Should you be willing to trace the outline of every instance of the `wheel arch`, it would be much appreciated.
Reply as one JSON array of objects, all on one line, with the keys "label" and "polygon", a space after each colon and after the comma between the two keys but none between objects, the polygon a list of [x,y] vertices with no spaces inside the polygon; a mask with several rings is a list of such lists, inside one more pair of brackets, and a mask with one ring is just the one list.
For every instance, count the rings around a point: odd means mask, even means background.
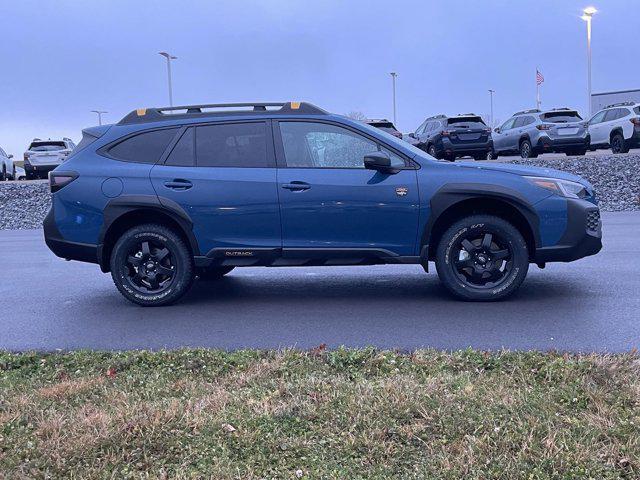
[{"label": "wheel arch", "polygon": [[624,132],[622,128],[623,127],[618,126],[611,130],[610,134],[609,135],[609,141],[611,144],[611,140],[612,142],[614,136],[619,133],[623,138],[624,141]]},{"label": "wheel arch", "polygon": [[493,185],[481,185],[460,184],[446,186],[437,191],[431,201],[431,214],[421,238],[421,256],[433,261],[439,240],[448,227],[461,218],[476,214],[488,214],[498,216],[512,223],[522,234],[527,244],[530,259],[533,259],[537,247],[540,243],[539,232],[539,223],[537,214],[516,191]]},{"label": "wheel arch", "polygon": [[521,148],[522,142],[525,140],[529,141],[533,148],[533,144],[531,143],[531,139],[529,135],[529,134],[526,133],[521,135],[518,141],[518,148]]},{"label": "wheel arch", "polygon": [[135,226],[146,223],[155,223],[167,226],[181,236],[189,248],[192,255],[199,255],[199,248],[193,230],[193,225],[188,215],[178,204],[168,199],[160,199],[154,196],[141,195],[139,196],[124,196],[111,200],[104,209],[104,221],[99,237],[99,246],[98,257],[100,268],[105,273],[109,271],[109,263],[112,250],[115,243],[122,233]]}]

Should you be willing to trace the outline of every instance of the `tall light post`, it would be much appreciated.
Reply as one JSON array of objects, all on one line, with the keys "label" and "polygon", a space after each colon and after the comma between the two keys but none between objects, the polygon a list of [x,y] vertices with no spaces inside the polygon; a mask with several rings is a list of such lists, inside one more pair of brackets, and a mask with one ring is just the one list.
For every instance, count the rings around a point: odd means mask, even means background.
[{"label": "tall light post", "polygon": [[593,15],[597,12],[596,8],[591,6],[584,9],[583,12],[582,19],[587,22],[587,51],[588,73],[588,110],[590,115],[592,114],[591,99],[592,86],[591,73],[592,69],[591,64],[592,63],[591,58],[591,37],[592,19]]},{"label": "tall light post", "polygon": [[397,73],[395,72],[390,72],[392,79],[393,111],[393,121],[397,129],[397,124],[396,105],[396,81]]},{"label": "tall light post", "polygon": [[168,81],[169,97],[169,103],[171,108],[173,106],[172,89],[172,85],[171,64],[171,60],[177,59],[177,57],[170,54],[166,52],[159,52],[159,54],[166,58],[167,64]]},{"label": "tall light post", "polygon": [[96,113],[98,116],[99,125],[101,126],[102,124],[102,114],[104,114],[108,113],[107,111],[93,110],[91,110],[92,113]]},{"label": "tall light post", "polygon": [[495,92],[495,90],[491,89],[487,90],[490,94],[490,125],[493,130],[494,126],[493,124],[494,122],[493,100],[493,95]]}]

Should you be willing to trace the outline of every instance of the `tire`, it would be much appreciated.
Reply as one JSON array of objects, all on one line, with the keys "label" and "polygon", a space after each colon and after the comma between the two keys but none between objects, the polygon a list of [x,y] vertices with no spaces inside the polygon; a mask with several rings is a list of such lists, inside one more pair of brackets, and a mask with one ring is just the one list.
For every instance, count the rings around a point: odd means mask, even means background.
[{"label": "tire", "polygon": [[10,178],[14,181],[18,180],[17,177],[15,164],[12,169],[12,178]]},{"label": "tire", "polygon": [[488,215],[473,215],[455,222],[443,235],[437,247],[435,262],[439,278],[447,289],[457,298],[467,301],[492,301],[504,299],[516,291],[527,275],[529,263],[528,249],[524,238],[513,225],[499,217]]},{"label": "tire", "polygon": [[531,158],[535,158],[537,157],[537,153],[535,153],[531,144],[530,141],[525,139],[520,143],[520,147],[519,150],[521,158],[526,159]]},{"label": "tire", "polygon": [[487,160],[493,160],[498,158],[498,157],[497,153],[493,150],[489,150],[486,154],[484,159]]},{"label": "tire", "polygon": [[162,225],[154,224],[146,224],[131,228],[123,234],[114,245],[110,260],[111,274],[114,283],[122,295],[133,303],[144,306],[157,306],[168,305],[177,301],[188,291],[194,281],[194,268],[192,254],[182,238],[172,230]]},{"label": "tire", "polygon": [[211,267],[202,269],[198,272],[198,276],[201,281],[213,281],[218,280],[230,272],[236,267],[232,266],[224,266],[222,267]]},{"label": "tire", "polygon": [[619,133],[615,133],[612,138],[610,144],[611,142],[611,149],[613,154],[617,154],[626,153],[630,150],[624,139],[623,135]]},{"label": "tire", "polygon": [[427,153],[433,157],[437,159],[438,159],[437,153],[434,145],[430,145],[427,149]]},{"label": "tire", "polygon": [[0,181],[4,181],[7,180],[6,170],[6,166],[4,164],[2,170],[0,173]]}]

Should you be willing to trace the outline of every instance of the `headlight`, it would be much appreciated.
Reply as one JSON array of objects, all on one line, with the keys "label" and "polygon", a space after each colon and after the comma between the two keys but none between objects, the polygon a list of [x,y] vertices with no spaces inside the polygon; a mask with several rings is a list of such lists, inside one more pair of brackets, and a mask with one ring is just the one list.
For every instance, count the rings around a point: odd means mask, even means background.
[{"label": "headlight", "polygon": [[525,178],[535,185],[553,192],[561,196],[569,198],[576,198],[580,199],[588,197],[589,193],[585,187],[580,183],[564,180],[551,178],[526,176]]}]

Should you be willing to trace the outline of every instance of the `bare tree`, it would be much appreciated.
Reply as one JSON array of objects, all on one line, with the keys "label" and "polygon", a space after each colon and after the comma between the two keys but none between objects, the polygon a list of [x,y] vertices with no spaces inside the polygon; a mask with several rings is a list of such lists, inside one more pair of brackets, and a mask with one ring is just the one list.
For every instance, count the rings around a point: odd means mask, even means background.
[{"label": "bare tree", "polygon": [[362,121],[367,120],[367,116],[363,113],[360,111],[351,111],[345,115],[348,117],[354,120]]}]

